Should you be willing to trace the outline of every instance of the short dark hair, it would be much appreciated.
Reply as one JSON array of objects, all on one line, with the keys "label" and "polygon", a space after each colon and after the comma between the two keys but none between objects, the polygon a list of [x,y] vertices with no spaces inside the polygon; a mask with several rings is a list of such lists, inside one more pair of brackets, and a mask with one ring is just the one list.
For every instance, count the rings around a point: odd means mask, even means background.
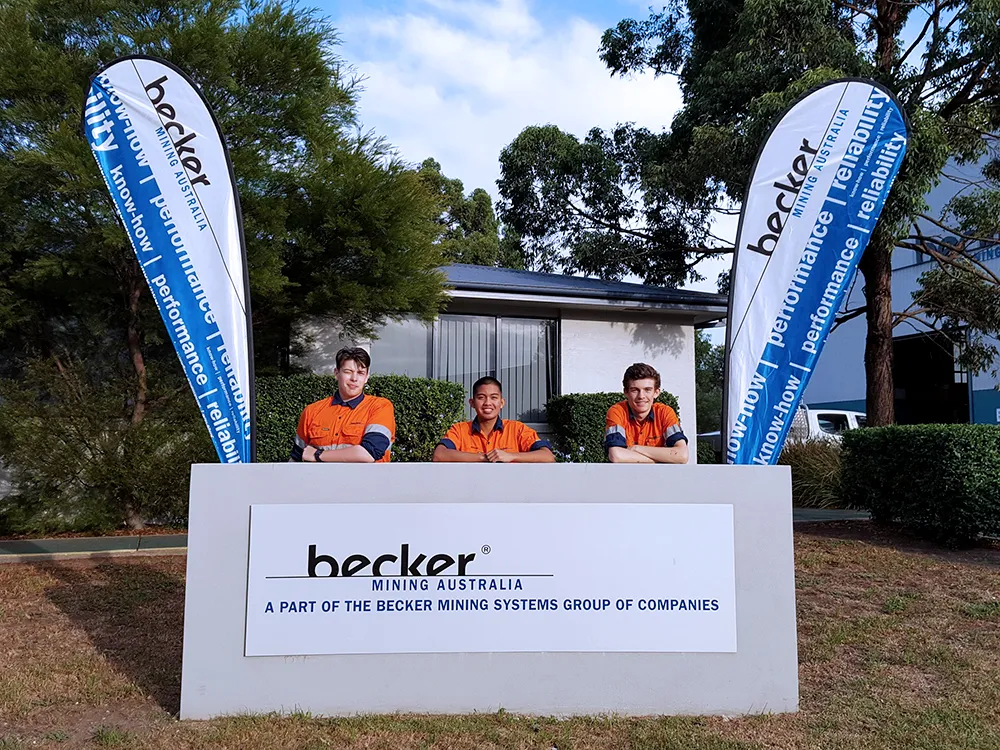
[{"label": "short dark hair", "polygon": [[367,351],[359,347],[346,347],[339,350],[336,355],[336,366],[339,370],[345,362],[352,361],[368,370],[370,369],[370,356]]},{"label": "short dark hair", "polygon": [[472,390],[472,396],[475,397],[477,390],[482,387],[488,385],[495,385],[499,389],[502,395],[502,385],[499,380],[491,376],[484,376],[476,381],[473,385]]},{"label": "short dark hair", "polygon": [[658,390],[661,386],[661,379],[660,375],[656,369],[650,365],[645,363],[635,363],[626,369],[623,379],[623,388],[627,390],[631,382],[643,379],[653,379]]}]

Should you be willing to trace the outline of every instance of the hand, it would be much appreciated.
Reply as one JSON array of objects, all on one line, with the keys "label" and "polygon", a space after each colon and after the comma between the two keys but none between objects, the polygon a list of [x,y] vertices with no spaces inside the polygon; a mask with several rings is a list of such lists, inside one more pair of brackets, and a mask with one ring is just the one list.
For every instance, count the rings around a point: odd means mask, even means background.
[{"label": "hand", "polygon": [[493,449],[486,454],[487,461],[495,463],[497,462],[504,463],[509,463],[514,461],[516,457],[516,454],[511,453],[498,449]]},{"label": "hand", "polygon": [[303,449],[302,460],[306,462],[317,462],[316,456],[317,452],[316,448],[312,446],[308,446]]}]

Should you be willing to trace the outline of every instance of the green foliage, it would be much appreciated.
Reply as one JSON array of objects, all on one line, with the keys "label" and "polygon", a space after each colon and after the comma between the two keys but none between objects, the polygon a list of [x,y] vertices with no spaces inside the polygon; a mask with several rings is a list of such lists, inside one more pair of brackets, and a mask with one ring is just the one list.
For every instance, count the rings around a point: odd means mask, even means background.
[{"label": "green foliage", "polygon": [[[386,398],[393,402],[397,428],[395,442],[392,449],[392,460],[405,462],[430,461],[435,446],[451,425],[462,420],[466,396],[461,385],[445,381],[392,375],[372,375],[366,387],[366,393]],[[258,460],[262,462],[282,462],[287,461],[301,411],[305,406],[335,393],[338,385],[334,376],[303,375],[287,377],[280,376],[257,378]]]},{"label": "green foliage", "polygon": [[[553,431],[553,445],[560,460],[577,463],[599,463],[607,461],[604,447],[606,416],[610,407],[625,399],[622,393],[607,392],[590,394],[568,394],[555,397],[549,400],[546,407],[548,422]],[[680,415],[676,397],[663,390],[657,400],[672,407]]]},{"label": "green foliage", "polygon": [[519,255],[510,253],[510,244],[501,242],[498,223],[489,193],[478,187],[468,197],[464,193],[464,187],[461,180],[449,178],[442,174],[440,164],[433,159],[425,159],[417,173],[425,186],[438,198],[440,210],[438,221],[442,229],[440,248],[445,259],[452,262],[512,268],[522,268]]},{"label": "green foliage", "polygon": [[787,465],[791,467],[792,479],[792,498],[794,507],[831,508],[840,507],[841,444],[835,441],[819,439],[809,439],[800,441],[790,440],[786,442],[778,461],[779,465]]},{"label": "green foliage", "polygon": [[92,363],[37,361],[30,364],[25,382],[6,381],[0,384],[0,457],[11,470],[13,494],[0,500],[0,516],[7,532],[42,533],[70,530],[106,530],[142,524],[143,519],[182,525],[186,520],[190,463],[215,460],[210,438],[186,384],[178,384],[189,398],[157,400],[162,394],[154,392],[149,412],[141,422],[132,421],[131,380],[121,369],[108,371]]},{"label": "green foliage", "polygon": [[0,365],[15,375],[31,355],[80,355],[95,348],[136,361],[155,360],[150,377],[181,370],[99,171],[79,128],[81,111],[90,76],[115,57],[137,52],[163,57],[191,75],[218,116],[230,150],[241,199],[253,305],[257,372],[284,371],[296,342],[293,326],[305,315],[335,316],[349,331],[368,332],[387,318],[409,313],[430,319],[444,302],[437,199],[385,142],[357,128],[358,80],[337,53],[337,32],[316,12],[294,3],[223,0],[100,0],[90,3],[14,0],[0,4],[0,193]]},{"label": "green foliage", "polygon": [[842,492],[846,506],[869,511],[876,520],[899,522],[930,538],[951,545],[968,544],[983,534],[1000,534],[1000,427],[988,425],[919,425],[915,426],[896,426],[848,431],[843,438],[842,471]]},{"label": "green foliage", "polygon": [[985,266],[972,259],[956,256],[946,264],[923,273],[919,279],[920,288],[912,294],[915,312],[930,318],[954,341],[960,344],[961,354],[956,362],[971,373],[980,373],[990,369],[999,353],[994,341],[1000,336],[1000,278]]},{"label": "green foliage", "polygon": [[676,285],[693,276],[685,260],[684,249],[705,240],[707,209],[655,198],[635,163],[655,151],[657,137],[646,130],[620,126],[611,134],[594,128],[582,142],[553,125],[527,127],[500,154],[502,176],[498,183],[501,200],[498,207],[505,226],[518,235],[530,268],[548,272],[582,273],[616,281],[633,273],[646,283]]},{"label": "green foliage", "polygon": [[[614,76],[651,72],[677,77],[684,102],[667,131],[653,132],[624,123],[609,130],[593,129],[582,143],[554,125],[526,128],[501,154],[500,218],[523,235],[529,265],[616,278],[631,272],[648,283],[675,284],[697,276],[697,261],[724,249],[708,233],[715,208],[732,211],[744,197],[754,159],[771,124],[785,108],[812,88],[837,77],[860,76],[875,79],[897,94],[912,128],[908,152],[861,262],[870,309],[867,361],[880,363],[869,372],[869,418],[875,423],[892,421],[892,369],[882,366],[891,355],[892,325],[906,319],[891,310],[891,253],[901,244],[931,256],[935,238],[923,236],[925,195],[939,181],[945,164],[985,163],[988,183],[966,187],[949,208],[949,220],[966,240],[957,251],[967,255],[996,240],[1000,201],[1000,49],[1000,6],[995,2],[832,3],[828,0],[732,2],[717,0],[672,0],[645,20],[626,19],[604,33],[598,54]],[[962,295],[937,294],[937,301],[954,304],[931,313],[943,324],[967,311],[964,290]],[[972,357],[991,353],[981,348]]]},{"label": "green foliage", "polygon": [[696,440],[697,458],[698,465],[713,464],[719,463],[718,457],[711,443],[707,441],[698,439]]},{"label": "green foliage", "polygon": [[710,432],[720,429],[722,408],[725,354],[725,346],[713,345],[706,334],[700,330],[695,330],[695,378],[698,421],[697,428],[698,433]]}]

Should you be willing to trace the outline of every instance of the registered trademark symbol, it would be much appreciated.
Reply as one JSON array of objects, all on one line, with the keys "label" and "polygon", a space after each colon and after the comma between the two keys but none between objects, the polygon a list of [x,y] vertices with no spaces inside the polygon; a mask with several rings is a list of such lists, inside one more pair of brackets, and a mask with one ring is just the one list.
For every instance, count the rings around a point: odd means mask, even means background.
[{"label": "registered trademark symbol", "polygon": [[488,545],[484,545],[481,550],[484,555],[488,555],[491,551],[491,547]]}]

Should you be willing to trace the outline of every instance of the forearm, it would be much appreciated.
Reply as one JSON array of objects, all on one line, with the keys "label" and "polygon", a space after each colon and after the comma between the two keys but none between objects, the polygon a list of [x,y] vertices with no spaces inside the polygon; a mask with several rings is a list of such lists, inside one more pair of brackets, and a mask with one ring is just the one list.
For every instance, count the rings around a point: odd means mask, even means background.
[{"label": "forearm", "polygon": [[437,462],[464,462],[473,463],[486,462],[486,458],[484,454],[478,453],[470,453],[448,448],[443,445],[438,445],[435,449],[432,457],[432,461]]},{"label": "forearm", "polygon": [[335,450],[325,450],[320,456],[320,463],[372,463],[376,461],[373,457],[366,449],[359,445]]},{"label": "forearm", "polygon": [[551,463],[555,462],[555,455],[547,448],[540,448],[537,450],[516,454],[513,462],[518,463]]},{"label": "forearm", "polygon": [[652,464],[656,462],[653,459],[628,448],[614,446],[608,449],[609,460],[613,463],[646,464]]},{"label": "forearm", "polygon": [[650,459],[656,463],[677,464],[684,464],[688,463],[689,457],[688,445],[683,441],[672,447],[658,447],[636,446],[633,451]]}]

